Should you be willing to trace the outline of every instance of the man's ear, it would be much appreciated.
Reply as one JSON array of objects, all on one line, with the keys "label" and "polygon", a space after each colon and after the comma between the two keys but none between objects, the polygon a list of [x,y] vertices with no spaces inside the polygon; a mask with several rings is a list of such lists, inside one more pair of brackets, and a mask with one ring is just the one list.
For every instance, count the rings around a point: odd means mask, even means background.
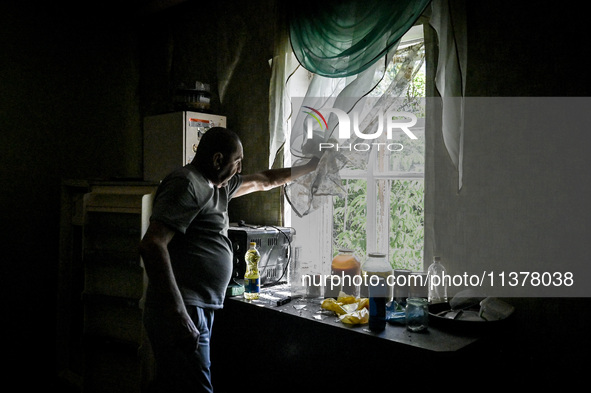
[{"label": "man's ear", "polygon": [[215,154],[214,152],[212,159],[213,167],[218,170],[220,169],[223,163],[223,154],[220,152],[216,152]]}]

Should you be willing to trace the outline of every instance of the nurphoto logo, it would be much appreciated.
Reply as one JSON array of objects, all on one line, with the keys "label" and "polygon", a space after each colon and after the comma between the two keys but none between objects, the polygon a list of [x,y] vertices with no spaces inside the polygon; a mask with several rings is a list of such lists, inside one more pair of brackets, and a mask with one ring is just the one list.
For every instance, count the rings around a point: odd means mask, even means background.
[{"label": "nurphoto logo", "polygon": [[[373,147],[379,150],[383,148],[392,151],[401,151],[405,147],[400,143],[390,142],[393,138],[393,131],[397,129],[401,130],[411,139],[417,139],[417,136],[409,129],[417,123],[417,117],[413,114],[409,112],[391,111],[385,113],[379,113],[377,117],[378,123],[376,131],[372,133],[365,133],[360,130],[359,113],[353,111],[353,120],[351,121],[349,114],[342,110],[337,108],[325,108],[318,110],[308,106],[304,106],[305,110],[303,110],[308,116],[306,124],[307,126],[306,139],[312,139],[314,132],[314,120],[319,126],[321,131],[328,131],[328,123],[325,116],[331,113],[336,114],[338,121],[338,139],[344,141],[349,141],[353,134],[359,139],[368,140],[376,140],[381,137],[385,129],[388,142],[354,143],[348,143],[340,144],[332,142],[325,142],[319,143],[319,151],[328,150],[368,151]],[[353,129],[353,133],[351,131],[351,124]]]}]

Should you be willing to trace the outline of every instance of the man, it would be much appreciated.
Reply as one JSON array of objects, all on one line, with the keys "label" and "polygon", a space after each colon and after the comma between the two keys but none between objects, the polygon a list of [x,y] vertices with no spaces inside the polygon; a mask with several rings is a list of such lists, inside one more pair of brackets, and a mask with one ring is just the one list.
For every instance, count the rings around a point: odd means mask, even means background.
[{"label": "man", "polygon": [[269,190],[315,170],[318,160],[314,159],[302,166],[269,170],[250,175],[240,175],[243,151],[239,136],[227,129],[216,126],[203,135],[194,159],[190,164],[174,171],[163,180],[156,193],[149,227],[140,244],[140,250],[149,280],[144,317],[144,322],[155,355],[156,367],[155,390],[165,392],[211,392],[209,343],[214,311],[222,307],[225,293],[232,271],[232,246],[227,236],[228,222],[227,208],[229,199],[257,191]]}]

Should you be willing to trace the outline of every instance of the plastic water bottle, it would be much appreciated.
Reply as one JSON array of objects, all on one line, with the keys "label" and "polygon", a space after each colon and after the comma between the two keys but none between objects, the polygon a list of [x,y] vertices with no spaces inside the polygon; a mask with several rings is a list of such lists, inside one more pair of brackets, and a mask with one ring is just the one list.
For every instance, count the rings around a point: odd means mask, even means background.
[{"label": "plastic water bottle", "polygon": [[433,259],[433,263],[429,266],[427,275],[428,279],[428,300],[430,304],[439,303],[445,303],[448,301],[447,294],[447,284],[444,279],[446,271],[444,267],[441,263],[441,260],[439,256],[435,256]]},{"label": "plastic water bottle", "polygon": [[260,254],[256,247],[256,243],[251,241],[250,246],[245,255],[246,269],[244,279],[244,297],[248,300],[254,300],[259,299],[260,293],[260,276],[258,266],[260,259]]}]

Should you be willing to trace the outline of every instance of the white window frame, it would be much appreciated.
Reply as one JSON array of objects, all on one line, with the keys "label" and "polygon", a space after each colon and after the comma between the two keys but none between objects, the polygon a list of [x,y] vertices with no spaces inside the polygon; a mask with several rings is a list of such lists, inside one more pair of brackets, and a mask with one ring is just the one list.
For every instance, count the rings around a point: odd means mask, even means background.
[{"label": "white window frame", "polygon": [[[389,238],[378,238],[378,233],[390,233],[389,214],[380,224],[378,217],[378,180],[402,181],[407,180],[419,180],[424,182],[425,175],[424,170],[420,172],[411,172],[383,171],[378,168],[377,156],[386,150],[371,149],[367,171],[341,170],[340,175],[343,180],[355,180],[362,179],[366,180],[367,188],[367,194],[366,199],[367,203],[366,210],[367,221],[366,228],[366,236],[367,252],[379,252],[386,253],[389,260]],[[424,135],[424,118],[420,118],[412,129],[413,133]],[[390,188],[386,188],[387,194],[384,200],[389,201]],[[326,215],[321,219],[332,221],[332,217]],[[402,133],[400,130],[401,138],[394,138],[398,140],[403,140]],[[382,208],[381,211],[387,211]],[[336,250],[332,250],[333,254]]]},{"label": "white window frame", "polygon": [[[326,199],[319,209],[303,217],[297,217],[293,212],[288,202],[284,203],[285,209],[284,214],[285,220],[283,225],[295,228],[295,236],[294,247],[298,247],[299,264],[304,263],[310,272],[321,274],[329,274],[333,253],[333,218],[333,197],[316,197]],[[386,233],[390,233],[389,218],[380,224],[383,226],[379,230],[377,198],[377,181],[382,180],[418,180],[425,181],[425,171],[419,172],[381,172],[377,170],[375,156],[378,151],[372,150],[369,162],[374,162],[370,169],[363,171],[341,170],[340,175],[343,180],[350,179],[367,179],[367,217],[366,236],[367,252],[379,251],[389,254],[389,239],[382,239],[378,245],[378,233],[381,229]],[[304,96],[311,77],[309,72],[301,67],[290,78],[290,96],[295,97]],[[287,138],[284,148],[284,166],[289,168],[292,164],[290,151],[289,138]],[[419,118],[413,130],[421,131],[425,137],[425,118]],[[409,45],[417,42],[416,36],[409,39]],[[375,244],[376,249],[372,250],[371,244]]]}]

